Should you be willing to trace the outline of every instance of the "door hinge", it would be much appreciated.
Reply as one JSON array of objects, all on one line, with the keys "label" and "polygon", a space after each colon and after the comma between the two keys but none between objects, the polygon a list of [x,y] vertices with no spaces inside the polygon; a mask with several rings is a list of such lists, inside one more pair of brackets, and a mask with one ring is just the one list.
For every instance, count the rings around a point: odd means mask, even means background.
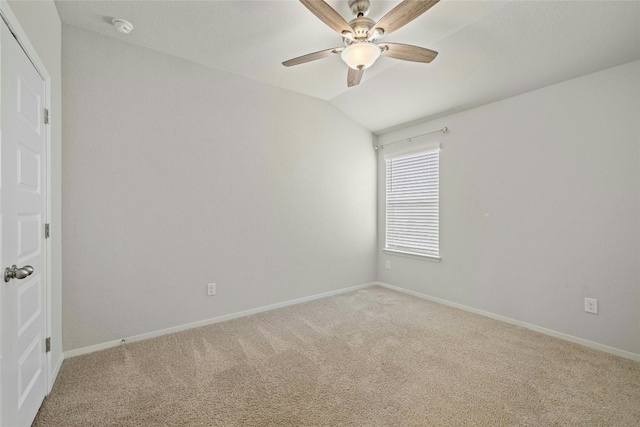
[{"label": "door hinge", "polygon": [[50,122],[50,116],[49,109],[44,109],[44,122],[45,124],[49,124]]},{"label": "door hinge", "polygon": [[50,225],[51,224],[47,223],[45,225],[45,238],[50,238]]},{"label": "door hinge", "polygon": [[47,337],[45,342],[46,350],[47,353],[51,351],[51,338],[49,337]]}]

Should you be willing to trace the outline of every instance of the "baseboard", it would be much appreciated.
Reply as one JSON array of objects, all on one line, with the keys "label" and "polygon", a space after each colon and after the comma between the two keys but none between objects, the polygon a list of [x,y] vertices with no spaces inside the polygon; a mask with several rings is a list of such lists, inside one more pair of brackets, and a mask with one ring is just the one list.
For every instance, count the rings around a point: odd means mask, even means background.
[{"label": "baseboard", "polygon": [[65,358],[65,354],[63,353],[62,352],[50,375],[49,380],[49,390],[46,392],[48,393],[51,391],[59,373]]},{"label": "baseboard", "polygon": [[361,289],[368,288],[378,283],[367,283],[359,285],[327,292],[310,296],[282,302],[226,315],[164,329],[147,333],[115,340],[64,352],[64,358],[74,357],[118,346],[124,343],[129,343],[148,339],[172,333],[174,333],[238,318],[289,306],[332,296]]},{"label": "baseboard", "polygon": [[478,309],[461,304],[442,299],[418,292],[402,288],[382,282],[377,282],[373,284],[434,302],[470,312],[532,330],[541,333],[591,348],[599,350],[618,356],[640,362],[640,354],[637,354],[595,342],[580,338],[560,332],[531,324],[500,315]]},{"label": "baseboard", "polygon": [[65,358],[78,356],[118,346],[124,343],[136,342],[168,334],[217,323],[293,305],[315,300],[370,287],[376,285],[418,297],[427,300],[463,310],[532,330],[541,333],[632,360],[640,362],[640,355],[613,347],[591,341],[500,315],[414,291],[381,282],[373,282],[327,292],[243,311],[156,331],[107,342],[64,352],[52,372],[50,385],[54,382]]}]

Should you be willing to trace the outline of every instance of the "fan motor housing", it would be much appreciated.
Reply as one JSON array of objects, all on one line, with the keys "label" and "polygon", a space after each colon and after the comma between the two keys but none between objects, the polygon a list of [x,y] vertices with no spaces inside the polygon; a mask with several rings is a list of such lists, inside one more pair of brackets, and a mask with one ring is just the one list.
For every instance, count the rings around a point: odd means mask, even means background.
[{"label": "fan motor housing", "polygon": [[372,19],[365,17],[358,17],[349,22],[349,23],[355,34],[356,39],[367,38],[370,30],[374,27],[376,23]]}]

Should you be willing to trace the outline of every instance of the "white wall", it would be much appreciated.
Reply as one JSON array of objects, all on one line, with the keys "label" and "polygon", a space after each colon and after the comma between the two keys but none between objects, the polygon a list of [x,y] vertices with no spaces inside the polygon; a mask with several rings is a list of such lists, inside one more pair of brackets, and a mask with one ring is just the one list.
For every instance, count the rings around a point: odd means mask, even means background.
[{"label": "white wall", "polygon": [[51,360],[54,368],[59,366],[62,360],[62,312],[61,303],[62,299],[61,222],[61,148],[62,142],[61,73],[61,22],[53,0],[43,1],[8,1],[9,5],[51,77],[51,180],[51,225],[52,229],[51,242],[51,343]]},{"label": "white wall", "polygon": [[[64,147],[63,151],[64,265],[63,322],[65,351],[368,282],[375,280],[376,240],[376,166],[371,134],[328,103],[69,26],[63,26],[63,71]],[[217,282],[217,296],[205,297],[205,284]]]},{"label": "white wall", "polygon": [[[381,149],[378,159],[379,176],[378,187],[379,240],[378,277],[380,281],[630,352],[640,355],[640,63],[638,61],[480,107],[378,136],[378,143],[383,144],[448,126],[451,133],[420,138],[411,143],[400,143]],[[441,161],[441,262],[437,263],[386,254],[381,250],[384,244],[384,154],[438,140],[442,142]],[[584,313],[583,297],[598,298],[600,311],[598,315]],[[392,270],[384,269],[387,258],[392,261]]]}]

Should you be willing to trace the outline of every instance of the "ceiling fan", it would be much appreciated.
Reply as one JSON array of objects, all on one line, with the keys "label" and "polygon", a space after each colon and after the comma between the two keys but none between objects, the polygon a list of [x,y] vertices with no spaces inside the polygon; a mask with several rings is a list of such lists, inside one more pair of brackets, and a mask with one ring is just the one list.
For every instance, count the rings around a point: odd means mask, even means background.
[{"label": "ceiling fan", "polygon": [[378,39],[402,27],[418,17],[436,4],[440,0],[404,0],[385,15],[377,23],[366,16],[369,12],[370,0],[349,0],[350,9],[356,16],[352,21],[348,22],[323,0],[299,0],[302,4],[327,25],[339,33],[343,39],[344,46],[332,48],[305,55],[283,62],[287,67],[304,63],[331,56],[340,53],[342,60],[348,65],[347,86],[352,87],[358,85],[362,78],[364,70],[372,65],[380,55],[407,61],[429,63],[439,54],[432,50],[416,46],[396,43],[378,43]]}]

